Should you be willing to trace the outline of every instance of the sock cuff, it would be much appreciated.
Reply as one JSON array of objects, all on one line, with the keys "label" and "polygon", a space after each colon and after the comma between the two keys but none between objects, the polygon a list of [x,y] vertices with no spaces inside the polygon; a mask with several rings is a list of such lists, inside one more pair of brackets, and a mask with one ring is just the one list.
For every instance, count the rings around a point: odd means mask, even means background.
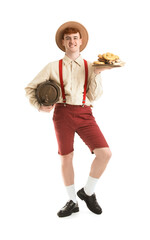
[{"label": "sock cuff", "polygon": [[86,184],[84,188],[85,193],[90,196],[94,193],[95,187],[99,179],[98,178],[94,178],[90,176],[89,176]]},{"label": "sock cuff", "polygon": [[100,179],[98,178],[94,178],[90,176],[89,175],[88,180],[89,180],[93,182],[93,183],[98,181]]},{"label": "sock cuff", "polygon": [[66,186],[66,188],[68,195],[70,199],[71,200],[76,203],[77,202],[76,197],[75,187],[74,184],[72,185]]},{"label": "sock cuff", "polygon": [[66,186],[66,189],[71,189],[75,188],[75,187],[74,183],[73,185]]}]

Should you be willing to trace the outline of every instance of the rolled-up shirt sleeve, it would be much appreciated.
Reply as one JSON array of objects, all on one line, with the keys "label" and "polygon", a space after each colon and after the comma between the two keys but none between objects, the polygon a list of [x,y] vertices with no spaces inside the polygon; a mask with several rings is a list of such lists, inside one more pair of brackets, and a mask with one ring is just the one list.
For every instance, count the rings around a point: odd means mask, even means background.
[{"label": "rolled-up shirt sleeve", "polygon": [[99,99],[103,92],[102,84],[102,80],[101,73],[97,74],[93,73],[95,72],[93,70],[89,77],[88,82],[89,80],[87,91],[87,98],[92,102]]},{"label": "rolled-up shirt sleeve", "polygon": [[40,105],[37,100],[36,95],[36,91],[37,87],[40,83],[44,81],[49,80],[50,72],[50,67],[48,63],[37,75],[27,86],[25,89],[26,94],[27,95],[25,96],[29,98],[29,102],[35,107],[39,110],[40,106]]}]

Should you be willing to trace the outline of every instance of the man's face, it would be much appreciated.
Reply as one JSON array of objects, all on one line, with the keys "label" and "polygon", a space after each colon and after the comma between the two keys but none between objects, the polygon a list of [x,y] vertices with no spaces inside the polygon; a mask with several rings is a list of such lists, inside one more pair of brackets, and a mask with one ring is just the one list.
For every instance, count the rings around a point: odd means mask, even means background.
[{"label": "man's face", "polygon": [[75,52],[80,51],[80,47],[82,44],[82,38],[81,40],[80,35],[77,31],[77,33],[67,34],[64,35],[64,39],[62,40],[62,44],[65,48],[66,52]]}]

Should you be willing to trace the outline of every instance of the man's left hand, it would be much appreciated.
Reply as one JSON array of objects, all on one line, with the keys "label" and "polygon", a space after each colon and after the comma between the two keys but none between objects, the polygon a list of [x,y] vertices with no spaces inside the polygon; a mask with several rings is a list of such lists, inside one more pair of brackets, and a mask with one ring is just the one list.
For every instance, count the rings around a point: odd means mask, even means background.
[{"label": "man's left hand", "polygon": [[96,67],[98,66],[94,67],[94,70],[95,74],[98,74],[105,70],[108,70],[113,68],[108,66],[109,67]]}]

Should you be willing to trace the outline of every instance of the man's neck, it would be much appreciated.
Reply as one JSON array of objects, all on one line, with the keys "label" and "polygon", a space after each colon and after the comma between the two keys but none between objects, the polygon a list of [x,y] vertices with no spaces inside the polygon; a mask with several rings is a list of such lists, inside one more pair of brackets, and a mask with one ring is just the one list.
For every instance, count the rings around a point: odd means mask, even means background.
[{"label": "man's neck", "polygon": [[70,53],[71,52],[66,52],[65,55],[70,58],[70,59],[75,60],[80,56],[80,52]]}]

